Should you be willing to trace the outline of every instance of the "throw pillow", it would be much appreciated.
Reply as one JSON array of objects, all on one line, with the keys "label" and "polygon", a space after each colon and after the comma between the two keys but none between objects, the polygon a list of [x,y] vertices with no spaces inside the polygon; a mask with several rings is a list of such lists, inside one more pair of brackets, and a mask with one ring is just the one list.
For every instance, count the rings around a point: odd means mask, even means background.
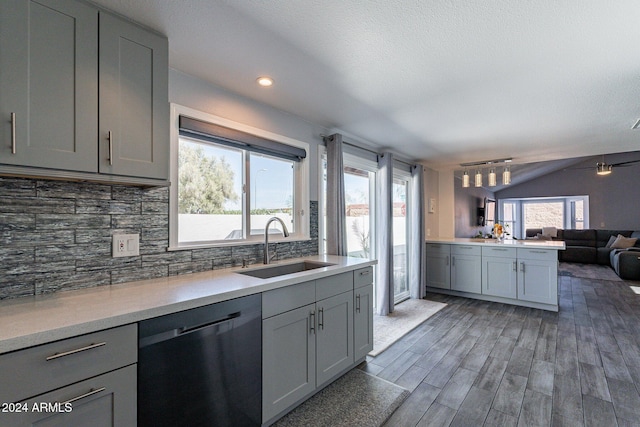
[{"label": "throw pillow", "polygon": [[552,237],[547,235],[544,235],[540,233],[539,232],[536,236],[537,239],[539,240],[543,240],[548,241],[552,240]]},{"label": "throw pillow", "polygon": [[543,227],[542,230],[542,235],[554,238],[557,238],[557,228],[555,227]]},{"label": "throw pillow", "polygon": [[612,244],[616,241],[617,237],[612,235],[609,239],[606,245],[605,244],[605,248],[611,248]]},{"label": "throw pillow", "polygon": [[624,249],[629,248],[634,246],[637,240],[637,238],[627,238],[621,235],[618,235],[615,241],[611,246],[612,249]]}]

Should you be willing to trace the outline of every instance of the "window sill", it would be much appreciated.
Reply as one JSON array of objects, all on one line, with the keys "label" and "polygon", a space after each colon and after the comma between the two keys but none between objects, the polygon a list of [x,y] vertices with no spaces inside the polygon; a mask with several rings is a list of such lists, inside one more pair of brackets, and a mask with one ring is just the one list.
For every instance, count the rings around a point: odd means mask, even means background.
[{"label": "window sill", "polygon": [[[248,241],[221,242],[200,244],[186,244],[166,247],[168,252],[187,250],[215,248],[237,246],[262,245],[264,244],[264,240],[254,240]],[[308,241],[313,240],[309,237],[279,238],[272,238],[270,235],[269,243],[284,243],[291,242]]]}]

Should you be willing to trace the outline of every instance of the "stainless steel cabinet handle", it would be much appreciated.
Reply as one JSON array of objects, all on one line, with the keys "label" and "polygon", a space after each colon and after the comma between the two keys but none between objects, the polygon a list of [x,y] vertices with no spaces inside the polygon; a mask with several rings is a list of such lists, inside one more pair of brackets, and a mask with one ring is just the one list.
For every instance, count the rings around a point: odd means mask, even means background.
[{"label": "stainless steel cabinet handle", "polygon": [[12,154],[16,155],[16,115],[13,111],[10,115],[11,117],[11,150]]},{"label": "stainless steel cabinet handle", "polygon": [[446,264],[448,267],[449,263],[449,256],[446,256]]},{"label": "stainless steel cabinet handle", "polygon": [[60,403],[62,404],[60,405],[66,405],[91,396],[99,393],[106,390],[105,386],[100,388],[96,389],[92,389],[88,392]]},{"label": "stainless steel cabinet handle", "polygon": [[363,271],[362,271],[359,273],[361,277],[362,276],[369,275],[370,271],[368,268],[367,270]]},{"label": "stainless steel cabinet handle", "polygon": [[513,271],[516,271],[517,273],[517,261],[513,261]]},{"label": "stainless steel cabinet handle", "polygon": [[359,313],[360,313],[360,294],[357,294],[356,297],[356,312]]},{"label": "stainless steel cabinet handle", "polygon": [[318,324],[319,328],[323,330],[324,328],[324,309],[322,308],[321,307],[318,311]]},{"label": "stainless steel cabinet handle", "polygon": [[521,262],[521,272],[523,272],[524,274],[525,270],[525,263],[523,262]]},{"label": "stainless steel cabinet handle", "polygon": [[530,250],[531,253],[534,253],[545,254],[549,251],[539,250]]},{"label": "stainless steel cabinet handle", "polygon": [[316,334],[315,333],[315,311],[312,311],[310,314],[310,333]]},{"label": "stainless steel cabinet handle", "polygon": [[106,342],[99,342],[101,343],[96,343],[80,348],[60,353],[57,353],[50,356],[46,357],[46,361],[49,361],[81,352],[96,348],[101,347],[106,345]]},{"label": "stainless steel cabinet handle", "polygon": [[111,131],[110,131],[108,131],[108,139],[109,147],[108,145],[109,153],[109,165],[111,166],[113,163],[112,164],[113,154],[112,133]]},{"label": "stainless steel cabinet handle", "polygon": [[454,268],[455,266],[455,258],[453,255],[451,258],[451,264]]}]

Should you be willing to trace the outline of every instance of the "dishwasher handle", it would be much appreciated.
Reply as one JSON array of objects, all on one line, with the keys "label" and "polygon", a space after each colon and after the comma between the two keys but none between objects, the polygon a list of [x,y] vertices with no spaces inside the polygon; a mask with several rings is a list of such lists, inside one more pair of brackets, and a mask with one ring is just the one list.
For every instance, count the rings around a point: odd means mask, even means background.
[{"label": "dishwasher handle", "polygon": [[139,337],[138,348],[142,348],[172,339],[195,332],[230,321],[241,316],[242,312],[238,311],[238,312],[231,313],[215,320],[191,326],[182,326],[177,328],[167,329],[161,332],[155,333],[155,334],[142,337]]},{"label": "dishwasher handle", "polygon": [[213,321],[189,327],[185,326],[178,329],[178,335],[188,334],[194,332],[214,326],[231,320],[240,317],[241,312],[235,312],[223,317]]}]

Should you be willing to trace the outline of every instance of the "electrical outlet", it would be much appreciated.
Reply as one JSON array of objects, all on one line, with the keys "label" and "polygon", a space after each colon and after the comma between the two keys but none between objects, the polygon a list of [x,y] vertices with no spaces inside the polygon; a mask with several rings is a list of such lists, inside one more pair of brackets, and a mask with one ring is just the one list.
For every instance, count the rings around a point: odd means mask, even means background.
[{"label": "electrical outlet", "polygon": [[139,234],[121,234],[119,235],[113,235],[112,239],[112,257],[116,257],[139,256]]}]

